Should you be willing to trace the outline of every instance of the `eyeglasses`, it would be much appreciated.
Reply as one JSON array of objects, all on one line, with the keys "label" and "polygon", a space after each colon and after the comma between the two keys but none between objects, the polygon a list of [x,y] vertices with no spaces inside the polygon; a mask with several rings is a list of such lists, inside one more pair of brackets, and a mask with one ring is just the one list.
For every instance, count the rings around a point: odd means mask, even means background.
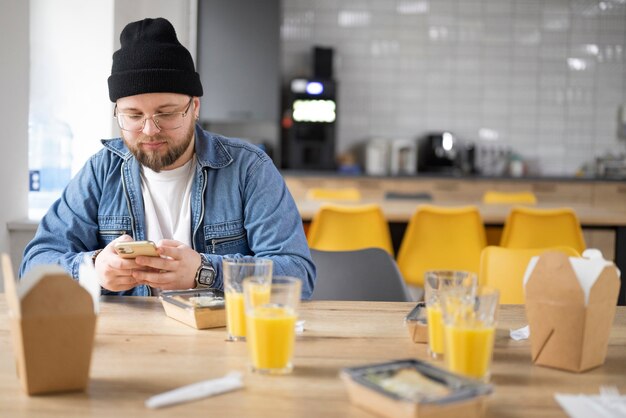
[{"label": "eyeglasses", "polygon": [[139,132],[143,131],[147,119],[151,119],[155,125],[159,130],[172,130],[180,128],[183,124],[183,120],[186,116],[190,108],[193,98],[191,97],[184,111],[180,112],[159,113],[149,116],[145,116],[141,114],[130,114],[117,112],[117,104],[116,104],[113,115],[116,119],[120,128],[123,130],[133,132]]}]

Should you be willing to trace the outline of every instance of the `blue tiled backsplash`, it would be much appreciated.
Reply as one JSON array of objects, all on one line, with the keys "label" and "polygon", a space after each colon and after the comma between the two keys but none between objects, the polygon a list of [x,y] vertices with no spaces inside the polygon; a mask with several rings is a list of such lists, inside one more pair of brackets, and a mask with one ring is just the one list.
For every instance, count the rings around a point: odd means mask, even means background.
[{"label": "blue tiled backsplash", "polygon": [[618,138],[618,108],[626,103],[626,0],[316,0],[283,0],[282,45],[282,68],[284,77],[311,76],[312,45],[331,47],[335,50],[335,78],[339,81],[337,151],[344,152],[371,138],[417,138],[429,131],[450,130],[463,139],[485,146],[508,148],[519,153],[544,175],[571,175],[597,155],[625,153],[626,140]]}]

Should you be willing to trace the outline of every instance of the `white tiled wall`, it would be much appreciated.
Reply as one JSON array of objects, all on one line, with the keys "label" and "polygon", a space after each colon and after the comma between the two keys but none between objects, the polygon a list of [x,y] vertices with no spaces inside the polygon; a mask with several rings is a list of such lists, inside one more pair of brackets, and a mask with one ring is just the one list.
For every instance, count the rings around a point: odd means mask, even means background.
[{"label": "white tiled wall", "polygon": [[416,138],[429,131],[449,129],[465,140],[511,148],[534,162],[544,175],[570,175],[596,155],[626,152],[626,140],[617,138],[618,107],[626,102],[626,0],[283,0],[282,49],[282,69],[285,80],[297,76],[311,76],[311,47],[317,45],[335,48],[335,78],[339,81],[338,152],[343,152],[371,137]]}]

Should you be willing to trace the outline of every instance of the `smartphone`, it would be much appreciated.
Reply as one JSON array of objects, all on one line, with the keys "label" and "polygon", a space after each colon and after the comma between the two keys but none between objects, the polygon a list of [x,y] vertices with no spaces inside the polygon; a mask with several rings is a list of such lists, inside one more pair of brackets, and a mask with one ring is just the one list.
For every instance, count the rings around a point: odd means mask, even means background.
[{"label": "smartphone", "polygon": [[114,245],[114,248],[118,255],[123,258],[131,259],[141,255],[144,256],[153,256],[158,257],[159,255],[157,252],[155,243],[151,241],[128,241],[126,242],[119,242]]}]

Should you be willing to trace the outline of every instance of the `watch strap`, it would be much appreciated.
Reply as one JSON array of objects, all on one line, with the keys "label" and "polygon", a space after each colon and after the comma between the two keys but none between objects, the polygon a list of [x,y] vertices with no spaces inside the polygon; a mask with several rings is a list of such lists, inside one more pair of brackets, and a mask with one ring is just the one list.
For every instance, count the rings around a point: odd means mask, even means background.
[{"label": "watch strap", "polygon": [[99,249],[93,252],[91,257],[93,265],[95,266],[95,262],[97,257],[103,250],[104,249]]}]

